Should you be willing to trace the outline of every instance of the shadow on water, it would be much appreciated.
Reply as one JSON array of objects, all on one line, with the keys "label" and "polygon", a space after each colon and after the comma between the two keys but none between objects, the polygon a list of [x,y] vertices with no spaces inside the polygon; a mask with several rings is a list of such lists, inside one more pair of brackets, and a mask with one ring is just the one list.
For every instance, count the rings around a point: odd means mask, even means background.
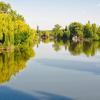
[{"label": "shadow on water", "polygon": [[38,95],[32,95],[16,90],[15,90],[5,86],[1,86],[3,87],[0,87],[0,100],[75,100],[67,97],[54,94],[44,92],[38,91],[35,93]]},{"label": "shadow on water", "polygon": [[57,59],[36,59],[35,61],[39,63],[43,66],[46,66],[59,68],[69,70],[67,69],[72,70],[81,71],[90,72],[91,72],[97,75],[100,75],[100,65],[99,67],[100,63],[95,63],[97,62],[93,63],[95,62],[89,62],[75,61],[70,60],[72,61],[68,60],[69,61],[63,60],[59,59],[61,60]]}]

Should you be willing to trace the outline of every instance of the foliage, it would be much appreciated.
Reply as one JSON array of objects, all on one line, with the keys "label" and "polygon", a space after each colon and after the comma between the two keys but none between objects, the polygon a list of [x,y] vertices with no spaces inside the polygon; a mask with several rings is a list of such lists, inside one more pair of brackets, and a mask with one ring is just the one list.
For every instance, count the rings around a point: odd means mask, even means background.
[{"label": "foliage", "polygon": [[84,34],[84,38],[92,38],[93,36],[93,32],[92,27],[89,21],[85,26],[84,24],[84,32],[83,30]]},{"label": "foliage", "polygon": [[91,24],[89,20],[88,23],[87,23],[84,25],[78,22],[74,22],[72,23],[68,26],[66,26],[63,30],[60,25],[56,24],[58,25],[54,25],[56,26],[52,29],[53,36],[54,34],[55,39],[70,40],[72,40],[75,36],[78,41],[83,40],[88,40],[86,39],[91,40],[100,40],[100,26],[98,26],[94,23],[95,24]]},{"label": "foliage", "polygon": [[40,31],[41,35],[41,37],[46,37],[47,38],[51,36],[51,32],[48,30],[44,30],[46,31]]},{"label": "foliage", "polygon": [[57,38],[58,36],[58,38],[63,36],[63,32],[60,25],[57,24],[57,26],[56,24],[52,31],[55,37]]},{"label": "foliage", "polygon": [[83,25],[81,23],[75,22],[73,24],[72,22],[69,26],[69,30],[72,38],[74,36],[83,37]]},{"label": "foliage", "polygon": [[100,25],[97,29],[97,33],[96,36],[97,34],[99,41],[100,39]]},{"label": "foliage", "polygon": [[9,13],[11,11],[11,7],[10,4],[6,4],[5,2],[0,2],[0,13]]},{"label": "foliage", "polygon": [[[8,14],[0,14],[0,38],[1,42],[5,45],[9,45],[8,46],[14,43],[14,22],[12,20],[12,16]],[[4,33],[4,38],[3,36]],[[4,40],[2,39],[5,38]]]},{"label": "foliage", "polygon": [[3,2],[0,2],[0,44],[2,44],[4,46],[9,46],[14,45],[12,46],[16,45],[14,46],[24,45],[31,46],[33,43],[35,39],[36,41],[37,36],[36,35],[36,31],[30,28],[29,25],[26,24],[23,16],[19,14],[15,11],[12,9],[10,5]]},{"label": "foliage", "polygon": [[[15,26],[14,31],[15,31],[14,34],[14,41],[15,39],[14,43],[15,45],[19,45],[28,43],[28,42],[31,38],[32,37],[34,32],[31,30],[29,26],[25,23],[22,22],[24,21],[18,20],[17,20],[14,25],[15,25],[14,28]],[[34,34],[34,35],[35,35],[36,34]],[[35,37],[33,37],[33,38],[34,38]]]}]

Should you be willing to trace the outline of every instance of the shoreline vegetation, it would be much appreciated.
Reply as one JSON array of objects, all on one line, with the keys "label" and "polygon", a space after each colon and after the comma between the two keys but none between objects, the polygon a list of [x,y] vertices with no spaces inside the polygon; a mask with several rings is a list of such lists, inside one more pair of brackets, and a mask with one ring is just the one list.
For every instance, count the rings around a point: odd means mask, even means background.
[{"label": "shoreline vegetation", "polygon": [[40,38],[44,39],[48,38],[56,40],[60,40],[69,41],[67,40],[75,42],[86,41],[100,41],[100,26],[96,25],[95,23],[91,24],[89,20],[84,26],[82,23],[77,22],[73,22],[68,26],[67,26],[64,28],[63,28],[58,24],[56,24],[52,30],[46,30],[42,31],[38,29],[40,28],[36,28],[39,30],[37,31],[40,37]]},{"label": "shoreline vegetation", "polygon": [[35,29],[31,29],[29,25],[27,24],[26,23],[24,17],[16,12],[16,11],[11,8],[10,4],[4,2],[0,2],[0,51],[4,51],[8,50],[9,51],[15,48],[20,47],[20,48],[25,47],[33,47],[33,46],[37,40],[38,38],[36,32],[36,30]]},{"label": "shoreline vegetation", "polygon": [[16,12],[16,11],[11,8],[10,4],[8,4],[4,2],[0,2],[0,84],[4,84],[4,83],[9,81],[12,77],[13,76],[14,76],[26,67],[26,63],[30,58],[35,56],[35,52],[33,48],[32,47],[37,43],[38,37],[36,33],[36,30],[31,28],[30,27],[25,21],[24,17]]},{"label": "shoreline vegetation", "polygon": [[37,27],[37,32],[40,38],[40,42],[41,41],[44,43],[48,43],[52,42],[53,44],[52,48],[53,47],[56,52],[60,51],[62,47],[65,48],[65,52],[66,51],[68,50],[73,56],[77,56],[83,54],[84,54],[88,57],[94,56],[99,50],[100,52],[100,26],[95,24],[96,23],[91,24],[89,20],[84,26],[82,23],[77,22],[73,22],[69,25],[64,28],[63,28],[59,25],[58,24],[54,26],[55,27],[51,30],[39,30],[39,27]]},{"label": "shoreline vegetation", "polygon": [[67,41],[77,42],[86,41],[86,42],[93,41],[100,41],[100,26],[95,24],[96,23],[91,24],[89,20],[84,26],[82,23],[78,22],[73,22],[69,25],[64,28],[62,28],[59,24],[55,25],[53,29],[49,30],[43,30],[45,31],[39,30],[39,26],[37,26],[37,30],[30,28],[30,27],[25,21],[24,17],[16,12],[16,11],[11,8],[10,4],[4,2],[0,2],[0,52],[3,51],[10,51],[17,48],[29,48],[34,46],[39,40],[48,40],[50,39],[54,41],[60,41],[58,40]]}]

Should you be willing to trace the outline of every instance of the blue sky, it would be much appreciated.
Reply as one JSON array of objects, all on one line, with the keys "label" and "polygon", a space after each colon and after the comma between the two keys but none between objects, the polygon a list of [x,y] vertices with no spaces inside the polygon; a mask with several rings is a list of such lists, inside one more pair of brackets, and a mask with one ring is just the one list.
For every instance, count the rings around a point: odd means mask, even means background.
[{"label": "blue sky", "polygon": [[36,28],[37,25],[39,25],[41,29],[52,29],[55,24],[59,24],[63,26],[67,25],[71,22],[75,21],[79,21],[83,23],[83,24],[87,22],[89,19],[93,24],[94,22],[97,23],[99,26],[100,22],[100,0],[1,0],[11,4],[11,6],[25,17],[26,21],[31,27]]}]

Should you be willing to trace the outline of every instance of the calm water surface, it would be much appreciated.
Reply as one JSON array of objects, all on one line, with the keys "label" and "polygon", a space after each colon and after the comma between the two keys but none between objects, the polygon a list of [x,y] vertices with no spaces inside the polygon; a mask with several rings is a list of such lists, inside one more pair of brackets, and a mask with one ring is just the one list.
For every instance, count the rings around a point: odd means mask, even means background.
[{"label": "calm water surface", "polygon": [[[17,51],[11,54],[5,53],[0,54],[0,100],[100,100],[100,55],[99,50],[96,51],[94,56],[89,56],[89,54],[85,55],[84,53],[80,53],[79,55],[74,55],[73,57],[73,51],[69,52],[69,50],[62,46],[61,47],[57,49],[55,45],[53,43],[49,43],[45,44],[46,43],[40,43],[39,45],[34,47],[33,50],[25,50]],[[80,50],[79,48],[78,53]],[[3,66],[4,68],[1,67]]]}]

